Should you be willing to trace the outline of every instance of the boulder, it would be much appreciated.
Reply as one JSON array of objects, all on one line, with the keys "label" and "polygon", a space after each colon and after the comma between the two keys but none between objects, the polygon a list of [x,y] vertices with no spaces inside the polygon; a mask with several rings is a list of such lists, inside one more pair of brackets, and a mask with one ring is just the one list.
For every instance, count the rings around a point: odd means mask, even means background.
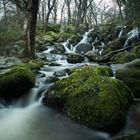
[{"label": "boulder", "polygon": [[9,99],[14,98],[20,97],[21,96],[25,94],[28,90],[34,86],[35,82],[35,77],[34,75],[28,67],[21,65],[22,66],[18,65],[20,66],[15,66],[10,68],[6,70],[1,70],[0,73],[0,97],[3,98]]},{"label": "boulder", "polygon": [[57,82],[48,90],[43,101],[46,105],[56,108],[60,109],[60,110],[73,120],[81,124],[83,124],[91,128],[99,129],[100,130],[112,132],[116,132],[117,131],[124,125],[126,116],[129,106],[132,101],[132,96],[130,91],[121,81],[110,78],[110,70],[108,67],[98,66],[100,67],[86,66],[84,68],[77,70],[68,77]]},{"label": "boulder", "polygon": [[140,98],[140,85],[139,87],[140,83],[140,59],[137,59],[133,61],[125,64],[125,66],[123,68],[116,71],[116,77],[115,75],[116,79],[122,80],[128,87],[129,87],[136,98]]},{"label": "boulder", "polygon": [[60,43],[55,43],[53,47],[55,48],[51,51],[50,52],[50,53],[55,54],[64,54],[65,53],[65,49],[63,45]]},{"label": "boulder", "polygon": [[80,63],[84,61],[85,60],[84,56],[78,54],[70,53],[68,54],[67,55],[67,62],[70,63]]},{"label": "boulder", "polygon": [[93,48],[93,46],[89,43],[80,43],[82,44],[78,44],[76,47],[75,45],[76,49],[75,47],[76,53],[85,54],[87,52],[92,50]]},{"label": "boulder", "polygon": [[102,59],[102,57],[98,52],[93,50],[94,51],[88,51],[85,55],[90,61],[95,62]]}]

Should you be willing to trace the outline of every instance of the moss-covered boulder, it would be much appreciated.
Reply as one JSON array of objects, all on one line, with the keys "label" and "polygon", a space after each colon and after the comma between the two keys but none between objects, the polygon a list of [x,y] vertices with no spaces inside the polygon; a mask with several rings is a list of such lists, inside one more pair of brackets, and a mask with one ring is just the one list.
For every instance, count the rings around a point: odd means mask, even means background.
[{"label": "moss-covered boulder", "polygon": [[51,87],[45,95],[46,96],[44,99],[44,103],[50,106],[61,109],[64,113],[68,115],[71,119],[81,124],[83,124],[89,127],[105,131],[114,132],[120,129],[124,124],[126,115],[130,104],[132,100],[132,97],[129,89],[120,81],[107,77],[111,74],[109,68],[101,66],[97,67],[89,66],[87,66],[83,68],[76,71],[70,75],[70,77],[64,79],[57,82]]},{"label": "moss-covered boulder", "polygon": [[133,61],[129,63],[128,63],[124,66],[125,67],[116,71],[116,76],[114,76],[118,79],[122,80],[132,91],[135,97],[140,98],[140,59],[137,59]]},{"label": "moss-covered boulder", "polygon": [[35,77],[34,75],[28,67],[21,65],[22,66],[18,65],[20,66],[15,66],[9,69],[0,72],[0,97],[5,98],[14,98],[22,96],[26,92],[32,87],[33,87],[33,86],[35,82]]}]

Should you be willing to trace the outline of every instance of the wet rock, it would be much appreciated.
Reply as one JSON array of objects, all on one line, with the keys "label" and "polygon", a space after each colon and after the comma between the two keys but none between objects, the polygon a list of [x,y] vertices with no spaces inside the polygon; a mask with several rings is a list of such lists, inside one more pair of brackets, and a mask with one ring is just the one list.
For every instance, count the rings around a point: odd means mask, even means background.
[{"label": "wet rock", "polygon": [[60,66],[62,65],[56,62],[52,62],[47,65],[52,66]]},{"label": "wet rock", "polygon": [[76,53],[85,54],[87,52],[92,50],[93,48],[93,46],[89,43],[80,43],[82,44],[78,44],[75,49],[76,49]]},{"label": "wet rock", "polygon": [[47,76],[45,83],[53,83],[58,81],[60,79],[54,76],[49,76],[48,78]]},{"label": "wet rock", "polygon": [[64,54],[65,53],[65,49],[63,45],[60,43],[55,43],[53,47],[55,48],[51,51],[50,52],[50,53],[55,54]]},{"label": "wet rock", "polygon": [[70,77],[61,80],[55,83],[55,85],[50,88],[45,95],[44,102],[46,104],[53,107],[58,108],[64,112],[66,114],[73,120],[81,124],[83,124],[89,127],[105,131],[114,132],[118,131],[124,124],[125,123],[125,119],[129,106],[132,101],[132,98],[130,90],[121,82],[118,80],[113,79],[107,76],[110,76],[110,70],[106,67],[101,67],[85,66],[84,68],[77,70],[70,75]]},{"label": "wet rock", "polygon": [[97,51],[90,51],[85,54],[85,55],[90,61],[95,62],[103,58],[102,57]]},{"label": "wet rock", "polygon": [[8,99],[10,98],[14,98],[19,97],[25,94],[25,92],[27,92],[35,83],[35,77],[34,75],[28,67],[21,65],[17,66],[16,66],[9,69],[0,74],[0,97]]},{"label": "wet rock", "polygon": [[140,98],[140,85],[139,87],[140,83],[140,69],[139,71],[140,65],[140,59],[137,59],[133,61],[126,64],[125,64],[124,68],[120,69],[116,71],[116,75],[115,77],[120,80],[121,80],[129,87],[136,98]]},{"label": "wet rock", "polygon": [[37,78],[41,78],[45,77],[45,74],[40,72],[37,72],[36,76]]},{"label": "wet rock", "polygon": [[80,63],[84,61],[85,60],[84,56],[78,54],[70,53],[68,54],[67,55],[67,62],[70,63]]},{"label": "wet rock", "polygon": [[62,71],[58,71],[54,72],[54,76],[59,77],[66,76],[66,74],[67,74],[65,70],[60,70]]}]

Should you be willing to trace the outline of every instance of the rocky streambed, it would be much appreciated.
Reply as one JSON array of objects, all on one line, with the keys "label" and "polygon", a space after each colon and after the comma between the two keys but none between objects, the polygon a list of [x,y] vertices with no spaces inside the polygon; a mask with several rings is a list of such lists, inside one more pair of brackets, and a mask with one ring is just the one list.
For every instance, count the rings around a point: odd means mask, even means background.
[{"label": "rocky streambed", "polygon": [[[25,63],[15,58],[1,58],[0,67],[0,95],[1,99],[0,122],[1,126],[0,133],[2,140],[33,140],[56,140],[54,139],[62,140],[97,140],[116,139],[114,140],[125,139],[139,139],[139,113],[140,105],[139,98],[139,75],[140,71],[139,68],[140,64],[139,53],[139,45],[135,45],[128,53],[123,51],[128,49],[123,49],[121,55],[117,53],[121,51],[114,52],[113,47],[117,44],[120,50],[120,45],[117,41],[108,43],[109,47],[102,49],[106,46],[105,39],[99,42],[95,37],[94,30],[91,30],[85,34],[82,39],[74,48],[69,41],[63,44],[55,44],[49,47],[44,45],[47,50],[43,52],[37,53],[38,60]],[[128,60],[136,59],[130,63],[110,65],[113,62],[117,62],[119,57],[124,58],[122,62],[128,62]],[[126,55],[135,54],[135,57],[126,57],[129,59],[125,59],[124,54]],[[104,55],[100,55],[108,53],[109,49],[112,49],[111,53],[106,55],[106,60]],[[44,65],[39,61],[43,59]],[[110,43],[115,44],[111,47]],[[100,61],[100,65],[96,63]],[[88,59],[93,62],[89,62]]]}]

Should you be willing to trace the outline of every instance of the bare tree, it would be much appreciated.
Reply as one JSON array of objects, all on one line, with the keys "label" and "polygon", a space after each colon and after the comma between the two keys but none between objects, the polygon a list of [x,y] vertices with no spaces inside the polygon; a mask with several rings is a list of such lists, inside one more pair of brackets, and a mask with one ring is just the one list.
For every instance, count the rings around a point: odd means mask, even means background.
[{"label": "bare tree", "polygon": [[56,1],[57,0],[48,0],[47,3],[48,13],[47,11],[45,22],[45,31],[47,31],[48,24],[50,16],[50,15],[55,5]]}]

